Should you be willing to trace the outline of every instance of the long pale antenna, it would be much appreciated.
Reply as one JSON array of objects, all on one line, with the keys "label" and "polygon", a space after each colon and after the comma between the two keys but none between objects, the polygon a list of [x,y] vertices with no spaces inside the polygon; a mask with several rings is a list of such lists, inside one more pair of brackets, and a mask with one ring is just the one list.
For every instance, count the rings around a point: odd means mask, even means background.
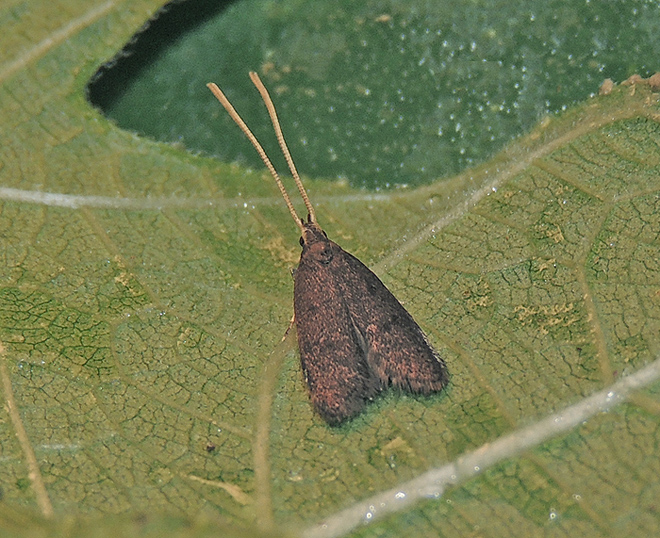
[{"label": "long pale antenna", "polygon": [[253,83],[260,93],[263,100],[266,106],[274,128],[278,142],[294,180],[302,197],[308,212],[308,220],[311,222],[316,222],[315,213],[312,205],[308,197],[289,151],[282,132],[275,107],[267,90],[256,72],[250,72],[249,75]]},{"label": "long pale antenna", "polygon": [[[240,128],[254,147],[275,181],[294,220],[303,233],[304,227],[303,222],[298,215],[278,174],[262,146],[224,94],[216,84],[208,82],[207,86],[226,110],[232,119]],[[305,192],[286,145],[276,116],[273,118],[271,114],[271,119],[275,128],[277,137],[290,169],[299,189],[303,195],[303,199],[309,212],[308,218],[311,222],[315,222],[313,209]],[[272,102],[269,97],[266,101],[266,105],[269,110],[274,108]]]}]

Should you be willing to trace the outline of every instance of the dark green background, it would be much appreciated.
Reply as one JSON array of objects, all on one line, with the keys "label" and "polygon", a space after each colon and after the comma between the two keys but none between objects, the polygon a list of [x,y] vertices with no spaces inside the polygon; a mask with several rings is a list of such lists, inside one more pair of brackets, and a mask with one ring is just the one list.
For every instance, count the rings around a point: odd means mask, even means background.
[{"label": "dark green background", "polygon": [[[551,1],[407,2],[277,2],[257,0],[238,2],[173,43],[127,84],[122,83],[121,95],[107,112],[121,127],[165,141],[181,143],[189,149],[261,167],[257,156],[204,86],[214,80],[225,92],[283,170],[263,105],[247,76],[249,70],[259,71],[273,94],[292,153],[301,172],[316,177],[347,180],[351,185],[372,188],[425,184],[483,161],[533,125],[545,114],[555,112],[596,93],[605,77],[620,81],[635,73],[647,76],[657,67],[657,53],[660,49],[660,12],[657,3],[636,0],[584,2]],[[186,9],[195,10],[194,1]]]}]

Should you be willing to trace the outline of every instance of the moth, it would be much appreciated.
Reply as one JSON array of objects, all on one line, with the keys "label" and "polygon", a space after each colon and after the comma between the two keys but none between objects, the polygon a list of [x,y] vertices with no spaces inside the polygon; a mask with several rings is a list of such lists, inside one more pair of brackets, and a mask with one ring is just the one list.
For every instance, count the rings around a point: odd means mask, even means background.
[{"label": "moth", "polygon": [[267,90],[255,72],[251,72],[250,77],[266,105],[278,142],[307,210],[306,221],[298,216],[278,174],[259,142],[218,86],[211,82],[207,86],[251,142],[274,179],[294,220],[301,231],[300,243],[302,250],[300,261],[294,275],[294,316],[302,368],[314,409],[330,426],[337,426],[354,417],[381,391],[390,386],[415,394],[426,395],[440,391],[447,385],[449,377],[445,363],[429,343],[425,334],[409,313],[371,270],[329,238],[317,222],[315,212],[293,162],[282,132],[274,105]]}]

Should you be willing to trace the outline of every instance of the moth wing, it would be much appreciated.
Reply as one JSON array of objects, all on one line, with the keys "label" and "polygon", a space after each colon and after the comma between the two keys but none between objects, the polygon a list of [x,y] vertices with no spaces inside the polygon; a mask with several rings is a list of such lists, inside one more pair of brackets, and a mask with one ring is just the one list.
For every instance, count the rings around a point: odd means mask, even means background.
[{"label": "moth wing", "polygon": [[448,382],[449,377],[446,365],[429,343],[423,331],[408,312],[373,272],[355,257],[335,245],[341,251],[341,255],[336,255],[341,261],[341,270],[336,272],[336,278],[353,322],[366,342],[367,352],[367,362],[382,386],[391,385],[413,393],[428,394],[442,390]]},{"label": "moth wing", "polygon": [[378,382],[367,363],[365,342],[354,326],[347,307],[332,275],[332,263],[327,265],[307,259],[303,256],[295,273],[294,294],[294,307],[298,342],[302,367],[309,390],[312,403],[319,415],[331,425],[337,425],[358,414],[364,408],[366,400],[370,399],[378,392]]}]

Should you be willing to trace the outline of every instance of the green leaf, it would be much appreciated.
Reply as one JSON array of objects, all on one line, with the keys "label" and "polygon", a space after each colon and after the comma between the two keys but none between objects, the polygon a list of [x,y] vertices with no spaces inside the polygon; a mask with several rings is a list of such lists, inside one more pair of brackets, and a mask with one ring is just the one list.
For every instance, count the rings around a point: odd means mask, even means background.
[{"label": "green leaf", "polygon": [[370,265],[415,316],[447,361],[453,379],[446,393],[430,399],[387,393],[350,425],[332,430],[312,413],[298,363],[293,331],[282,342],[292,311],[290,270],[298,256],[296,229],[267,174],[204,158],[120,130],[87,104],[82,89],[101,61],[112,56],[158,5],[153,1],[95,7],[69,1],[12,6],[4,10],[3,62],[0,66],[1,157],[0,386],[3,402],[0,423],[0,529],[5,536],[154,534],[158,536],[281,533],[323,535],[322,521],[342,521],[346,533],[361,521],[386,516],[355,534],[528,536],[542,534],[651,536],[658,533],[658,462],[660,311],[659,113],[657,87],[638,80],[548,120],[483,166],[423,188],[374,194],[306,179],[321,222],[330,236]]}]

